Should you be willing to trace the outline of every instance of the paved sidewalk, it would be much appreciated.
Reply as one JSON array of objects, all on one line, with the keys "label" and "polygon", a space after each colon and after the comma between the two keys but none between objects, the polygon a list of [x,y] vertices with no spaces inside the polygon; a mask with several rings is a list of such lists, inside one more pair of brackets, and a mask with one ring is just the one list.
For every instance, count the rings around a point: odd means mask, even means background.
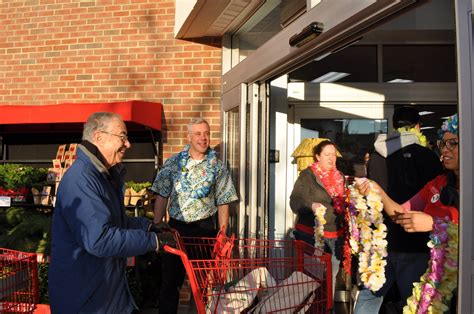
[{"label": "paved sidewalk", "polygon": [[[197,314],[197,309],[196,311],[195,306],[193,302],[190,306],[180,306],[178,309],[178,313],[176,314]],[[144,308],[137,313],[141,314],[159,314],[159,308]]]}]

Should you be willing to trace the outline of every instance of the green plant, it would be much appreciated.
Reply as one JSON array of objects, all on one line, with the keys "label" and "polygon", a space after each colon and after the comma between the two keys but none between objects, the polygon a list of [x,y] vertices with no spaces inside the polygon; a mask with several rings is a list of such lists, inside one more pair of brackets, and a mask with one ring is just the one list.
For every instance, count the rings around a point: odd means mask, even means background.
[{"label": "green plant", "polygon": [[42,253],[48,255],[50,248],[50,239],[51,217],[47,215],[33,211],[27,210],[23,208],[13,207],[9,207],[4,213],[0,229],[3,230],[0,235],[0,247],[29,252]]},{"label": "green plant", "polygon": [[16,189],[25,187],[29,188],[34,187],[38,187],[44,185],[48,171],[47,168],[36,168],[19,164],[7,164],[3,165],[0,165],[0,187],[7,189]]},{"label": "green plant", "polygon": [[48,274],[49,264],[47,263],[38,263],[38,274],[39,292],[40,304],[49,304],[48,283]]},{"label": "green plant", "polygon": [[139,182],[129,181],[125,183],[126,188],[130,188],[136,192],[140,192],[141,190],[145,188],[149,188],[151,185],[151,183],[149,182]]}]

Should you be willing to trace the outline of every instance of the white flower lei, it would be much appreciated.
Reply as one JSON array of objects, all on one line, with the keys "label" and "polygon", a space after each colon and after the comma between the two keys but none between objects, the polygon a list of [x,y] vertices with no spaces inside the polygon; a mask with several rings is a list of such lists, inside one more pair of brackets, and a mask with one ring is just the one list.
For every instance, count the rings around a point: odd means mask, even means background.
[{"label": "white flower lei", "polygon": [[354,254],[359,254],[359,271],[361,279],[365,287],[375,292],[381,288],[386,280],[384,271],[386,264],[384,258],[388,255],[386,250],[387,244],[386,237],[387,233],[387,229],[383,221],[383,217],[382,213],[383,207],[380,194],[375,190],[371,188],[367,198],[360,194],[354,184],[348,187],[350,188],[351,207],[356,210],[350,214],[355,215],[355,223],[352,215],[350,228],[351,236],[349,242]]},{"label": "white flower lei", "polygon": [[314,217],[315,222],[314,233],[315,243],[315,247],[320,248],[324,248],[324,225],[325,225],[327,221],[325,220],[324,216],[326,212],[326,207],[320,204],[316,209],[315,212],[315,219]]}]

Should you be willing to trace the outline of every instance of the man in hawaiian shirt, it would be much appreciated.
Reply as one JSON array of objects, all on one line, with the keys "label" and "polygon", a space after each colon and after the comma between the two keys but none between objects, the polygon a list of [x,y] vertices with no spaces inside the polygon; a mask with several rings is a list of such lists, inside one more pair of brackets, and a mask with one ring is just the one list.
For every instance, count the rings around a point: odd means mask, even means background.
[{"label": "man in hawaiian shirt", "polygon": [[[184,150],[168,159],[158,174],[151,189],[157,196],[154,208],[155,217],[154,221],[158,223],[163,220],[169,200],[168,210],[169,214],[169,225],[179,232],[181,236],[192,237],[213,237],[217,234],[214,218],[217,212],[219,229],[227,230],[229,216],[229,203],[239,199],[228,171],[223,163],[218,159],[214,150],[210,148],[210,128],[208,122],[201,118],[194,118],[188,125],[188,139],[189,143]],[[160,314],[173,314],[177,313],[179,298],[179,291],[184,280],[185,271],[179,257],[171,254],[164,254],[162,265],[162,287],[160,293]]]}]

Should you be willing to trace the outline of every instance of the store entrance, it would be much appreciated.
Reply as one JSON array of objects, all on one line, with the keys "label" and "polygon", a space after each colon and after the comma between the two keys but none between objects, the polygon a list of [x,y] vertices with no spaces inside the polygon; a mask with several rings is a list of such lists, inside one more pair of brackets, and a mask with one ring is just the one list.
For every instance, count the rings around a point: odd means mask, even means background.
[{"label": "store entrance", "polygon": [[[366,176],[366,167],[369,155],[373,152],[374,142],[379,134],[387,133],[393,131],[392,120],[393,113],[398,107],[412,104],[421,114],[422,131],[434,150],[436,148],[437,132],[441,124],[446,117],[455,113],[457,109],[455,104],[416,104],[416,102],[400,102],[396,104],[386,104],[382,102],[368,102],[361,104],[357,104],[349,102],[298,102],[293,99],[289,99],[289,124],[293,129],[288,134],[290,144],[288,152],[290,155],[307,138],[327,138],[336,144],[341,155],[338,159],[337,168],[346,175],[361,177]],[[336,280],[335,307],[336,313],[351,313],[357,289],[353,284],[354,280],[344,272],[340,271]],[[300,163],[294,163],[288,169],[287,178],[293,178],[293,182],[288,180],[287,195],[291,195],[292,189],[300,171]],[[291,212],[290,208],[286,209]]]},{"label": "store entrance", "polygon": [[[365,164],[365,158],[372,150],[373,144],[378,134],[383,133],[387,133],[388,127],[388,114],[381,109],[379,115],[365,115],[363,108],[353,108],[354,113],[361,112],[360,116],[349,114],[336,110],[328,110],[332,113],[319,113],[318,106],[312,110],[305,108],[297,108],[296,123],[299,127],[299,132],[295,132],[295,136],[299,135],[299,139],[295,138],[295,144],[297,145],[307,138],[325,138],[330,140],[336,144],[342,156],[338,160],[338,169],[346,175],[362,177],[366,175]],[[392,111],[390,107],[388,111]]]},{"label": "store entrance", "polygon": [[[338,169],[346,175],[361,177],[366,176],[366,163],[370,154],[373,150],[373,146],[378,134],[386,133],[392,130],[392,116],[395,109],[406,104],[388,105],[381,108],[377,105],[365,107],[352,106],[348,104],[346,108],[348,112],[344,112],[327,105],[322,111],[317,104],[312,108],[296,106],[295,124],[299,126],[299,132],[295,132],[295,137],[299,134],[299,138],[295,138],[295,144],[297,145],[306,138],[327,138],[336,144],[342,156],[338,161]],[[437,132],[444,118],[455,113],[457,109],[455,105],[446,104],[442,105],[424,104],[426,105],[413,105],[421,113],[421,131],[426,137],[430,148],[436,151]]]}]

